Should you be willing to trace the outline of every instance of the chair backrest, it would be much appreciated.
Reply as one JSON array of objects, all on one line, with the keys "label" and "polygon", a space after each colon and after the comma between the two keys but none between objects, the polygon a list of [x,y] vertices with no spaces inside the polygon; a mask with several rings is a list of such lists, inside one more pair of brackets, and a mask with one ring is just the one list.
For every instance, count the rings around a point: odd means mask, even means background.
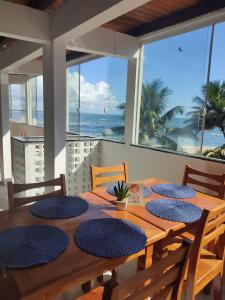
[{"label": "chair backrest", "polygon": [[190,184],[195,186],[199,186],[205,188],[211,192],[214,192],[214,195],[222,199],[224,198],[225,186],[225,174],[217,175],[204,172],[194,169],[191,167],[186,165],[184,174],[183,179],[183,184],[185,185]]},{"label": "chair backrest", "polygon": [[[8,191],[9,207],[10,211],[14,211],[16,208],[24,205],[29,203],[45,199],[47,197],[62,196],[66,196],[66,188],[65,175],[61,174],[60,177],[55,179],[43,182],[34,183],[22,184],[13,184],[12,182],[8,182]],[[34,196],[22,197],[15,197],[15,194],[34,189],[45,187],[55,187],[57,186],[61,187],[60,188],[60,189],[47,193],[39,195]]]},{"label": "chair backrest", "polygon": [[128,182],[128,167],[126,161],[124,164],[106,167],[99,167],[92,165],[91,166],[91,176],[92,190],[96,188],[96,187],[100,185],[117,181],[123,181]]},{"label": "chair backrest", "polygon": [[[112,294],[110,300],[124,299],[125,300],[142,300],[148,297],[151,297],[151,299],[181,299],[181,293],[183,285],[185,268],[187,261],[188,254],[189,244],[183,242],[182,246],[176,250],[170,253],[165,257],[155,263],[150,267],[137,273],[120,284],[112,290]],[[145,286],[144,285],[147,280],[151,282]],[[140,286],[144,286],[141,289]]]},{"label": "chair backrest", "polygon": [[201,224],[198,232],[198,236],[196,236],[195,242],[192,247],[191,253],[191,257],[188,268],[187,285],[186,291],[187,291],[186,299],[192,299],[193,295],[195,294],[194,290],[196,286],[196,281],[197,269],[198,269],[201,257],[201,250],[210,246],[210,251],[213,255],[212,259],[216,259],[222,261],[224,265],[225,249],[225,211],[224,207],[208,212],[204,210],[202,218],[206,219],[205,224]]},{"label": "chair backrest", "polygon": [[[154,262],[153,262],[152,266],[141,271],[119,284],[116,284],[112,282],[107,284],[103,295],[103,299],[107,299],[108,295],[110,294],[110,300],[115,300],[119,299],[128,300],[142,300],[149,297],[154,300],[174,299],[179,300],[182,298],[183,285],[188,261],[191,248],[189,243],[187,241],[180,238],[180,234],[184,233],[188,228],[192,230],[195,229],[196,235],[195,233],[194,244],[198,241],[199,237],[202,233],[202,227],[204,229],[209,212],[204,210],[201,218],[199,222],[190,224],[186,227],[173,232],[164,240],[163,245],[164,247],[168,246],[176,240],[182,245],[175,250],[167,252],[167,255],[162,257]],[[104,298],[105,294],[107,297]]]}]

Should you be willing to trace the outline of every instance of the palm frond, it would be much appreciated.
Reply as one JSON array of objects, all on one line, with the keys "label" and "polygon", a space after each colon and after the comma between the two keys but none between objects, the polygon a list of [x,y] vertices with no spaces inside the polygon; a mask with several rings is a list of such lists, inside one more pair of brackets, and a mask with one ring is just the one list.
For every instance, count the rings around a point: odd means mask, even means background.
[{"label": "palm frond", "polygon": [[184,113],[184,107],[182,106],[176,106],[166,112],[160,119],[160,121],[159,119],[160,124],[165,124],[169,121],[176,117],[176,116],[181,115]]}]

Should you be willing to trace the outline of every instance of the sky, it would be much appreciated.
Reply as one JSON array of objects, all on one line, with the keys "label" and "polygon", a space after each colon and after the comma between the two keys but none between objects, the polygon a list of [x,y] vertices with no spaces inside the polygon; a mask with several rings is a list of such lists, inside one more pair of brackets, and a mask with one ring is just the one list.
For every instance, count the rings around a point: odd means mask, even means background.
[{"label": "sky", "polygon": [[[143,82],[150,82],[156,78],[160,78],[165,86],[169,87],[173,91],[168,100],[168,109],[176,105],[182,105],[186,107],[186,111],[190,111],[192,104],[192,99],[196,96],[201,96],[201,88],[205,84],[207,77],[209,54],[209,49],[212,27],[208,26],[194,31],[175,36],[149,44],[144,46],[144,53]],[[127,61],[122,59],[114,58],[101,58],[96,60],[85,63],[80,66],[81,82],[81,112],[100,113],[106,112],[116,114],[122,114],[116,107],[120,103],[125,102],[126,90]],[[225,59],[222,58],[225,54],[225,22],[216,25],[215,30],[212,57],[211,73],[210,80],[225,80]],[[73,67],[68,71],[72,74],[78,73],[78,67]],[[71,95],[71,99],[77,99],[78,95],[74,96],[75,92],[74,90]],[[76,83],[71,83],[71,90],[75,89]]]},{"label": "sky", "polygon": [[70,100],[70,107],[72,111],[75,111],[78,106],[79,93],[79,71],[80,73],[80,111],[83,113],[95,113],[102,114],[106,113],[113,114],[122,114],[121,110],[117,108],[119,104],[125,102],[127,79],[127,67],[128,63],[126,59],[104,57],[84,63],[80,65],[80,71],[78,66],[69,67],[67,74],[67,93]]},{"label": "sky", "polygon": [[[196,96],[201,96],[201,88],[206,81],[207,73],[207,66],[209,55],[209,47],[211,31],[211,26],[176,36],[149,44],[144,46],[144,53],[143,82],[149,82],[158,78],[162,80],[163,84],[171,89],[173,93],[169,96],[168,103],[168,108],[178,105],[182,105],[186,107],[188,111],[192,105],[192,99]],[[105,57],[84,63],[80,65],[80,82],[81,112],[92,113],[97,113],[122,114],[122,111],[117,108],[120,103],[124,103],[126,98],[127,76],[127,69],[128,61],[124,59],[108,57]],[[215,30],[212,57],[211,73],[210,80],[225,80],[225,22],[216,25]],[[76,111],[78,104],[78,83],[79,66],[68,67],[67,93],[70,100],[70,107],[72,111]],[[19,107],[24,106],[24,86],[14,85],[11,90],[14,101],[14,107]],[[38,108],[42,110],[42,77],[37,77],[38,91]]]},{"label": "sky", "polygon": [[[207,77],[210,39],[212,27],[210,26],[201,29],[175,36],[149,44],[144,47],[144,63],[143,82],[150,82],[157,78],[161,79],[164,85],[172,90],[172,93],[169,97],[169,108],[178,105],[182,105],[189,109],[192,105],[192,99],[196,96],[201,96],[201,87],[205,84]],[[225,80],[225,22],[216,25],[215,30],[212,56],[211,73],[210,80]]]}]

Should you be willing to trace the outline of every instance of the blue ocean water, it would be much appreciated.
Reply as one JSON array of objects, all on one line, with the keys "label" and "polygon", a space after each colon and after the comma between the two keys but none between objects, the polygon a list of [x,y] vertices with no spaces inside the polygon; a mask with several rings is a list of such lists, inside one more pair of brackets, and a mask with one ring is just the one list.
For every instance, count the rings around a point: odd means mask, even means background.
[{"label": "blue ocean water", "polygon": [[[81,113],[80,116],[80,134],[85,135],[97,137],[103,137],[108,136],[113,134],[113,133],[110,128],[122,127],[120,128],[124,127],[124,119],[122,115],[100,114]],[[74,133],[79,133],[79,117],[77,113],[70,113],[69,130]]]},{"label": "blue ocean water", "polygon": [[[79,123],[79,118],[78,114],[74,112],[75,113],[70,113],[69,127],[69,131],[73,133],[80,134],[89,136],[111,138],[118,140],[123,140],[124,120],[123,115],[100,114],[80,113],[80,126]],[[217,147],[225,144],[225,139],[221,131],[217,128],[211,130],[205,130],[204,135],[204,147]],[[194,141],[189,138],[179,138],[181,146],[188,146],[199,145],[201,138],[201,131],[198,135],[199,139],[198,141]],[[176,118],[169,122],[168,126],[171,128],[181,128],[185,126],[185,118]],[[33,117],[37,120],[38,126],[43,126],[43,112],[37,112],[36,116]],[[18,111],[13,114],[14,119],[18,120],[22,120],[22,114]],[[111,128],[120,128],[120,130],[112,131]]]},{"label": "blue ocean water", "polygon": [[[217,128],[215,128],[211,130],[205,130],[204,133],[203,142],[203,146],[208,147],[218,147],[224,144],[225,144],[225,139],[222,132]],[[176,118],[168,122],[168,127],[173,128],[181,128],[185,126],[186,125],[185,121],[188,120],[185,118]],[[182,146],[188,146],[199,145],[199,144],[201,140],[202,131],[201,130],[198,134],[198,141],[194,141],[190,138],[182,138]]]}]

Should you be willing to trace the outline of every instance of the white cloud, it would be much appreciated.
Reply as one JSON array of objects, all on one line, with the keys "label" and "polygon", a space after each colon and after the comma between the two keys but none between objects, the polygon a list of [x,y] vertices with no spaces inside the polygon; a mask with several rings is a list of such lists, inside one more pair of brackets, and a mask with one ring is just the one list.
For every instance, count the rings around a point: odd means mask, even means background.
[{"label": "white cloud", "polygon": [[[105,112],[118,113],[118,110],[115,108],[120,104],[116,96],[112,94],[110,89],[110,85],[106,82],[102,81],[95,83],[96,84],[88,82],[81,74],[80,79],[80,86],[81,108],[81,112],[92,113],[99,113],[101,114]],[[73,73],[67,72],[67,95],[70,100],[70,109],[75,111],[77,107],[79,97],[78,93],[79,89],[79,73],[75,72]]]}]

